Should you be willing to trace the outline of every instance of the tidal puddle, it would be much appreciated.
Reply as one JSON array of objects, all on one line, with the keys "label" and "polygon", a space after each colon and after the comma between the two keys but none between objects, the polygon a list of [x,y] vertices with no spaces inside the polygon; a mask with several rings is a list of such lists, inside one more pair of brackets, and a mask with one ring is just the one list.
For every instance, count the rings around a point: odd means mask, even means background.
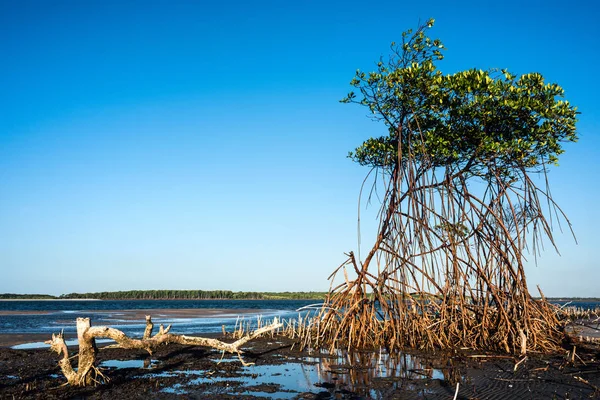
[{"label": "tidal puddle", "polygon": [[339,374],[345,374],[349,371],[354,371],[357,375],[361,374],[366,375],[365,380],[381,378],[400,378],[409,380],[420,379],[437,379],[442,380],[446,379],[444,375],[443,369],[434,367],[434,363],[432,359],[428,359],[408,354],[402,353],[392,356],[385,352],[356,352],[350,353],[340,350],[333,353],[326,351],[317,352],[308,351],[314,355],[302,359],[306,362],[319,364],[324,369],[326,373]]},{"label": "tidal puddle", "polygon": [[[145,375],[144,377],[158,378],[163,377],[172,377],[180,375],[185,375],[189,378],[185,384],[178,383],[162,390],[163,392],[175,394],[193,394],[196,389],[202,388],[203,394],[208,390],[213,393],[260,396],[276,399],[287,399],[296,397],[300,392],[309,392],[318,389],[313,385],[319,382],[318,372],[315,366],[298,363],[288,363],[280,365],[270,365],[242,367],[236,376],[212,376],[211,372],[196,370],[176,371]],[[264,391],[266,387],[270,391]]]},{"label": "tidal puddle", "polygon": [[[332,353],[314,352],[312,356],[276,365],[255,365],[241,368],[224,376],[219,371],[181,370],[144,375],[145,378],[185,377],[183,381],[163,388],[163,392],[175,394],[184,394],[192,396],[202,393],[237,395],[251,395],[277,399],[295,398],[301,393],[319,393],[326,392],[334,398],[339,397],[341,393],[352,393],[375,399],[385,399],[391,390],[415,388],[424,395],[428,392],[428,384],[434,380],[448,380],[450,368],[435,368],[433,364],[442,360],[424,359],[406,354],[392,357],[385,353],[350,353],[340,352]],[[227,358],[223,362],[234,362],[238,358]]]},{"label": "tidal puddle", "polygon": [[127,368],[148,369],[156,368],[160,362],[157,360],[151,359],[139,360],[134,359],[130,360],[108,360],[101,362],[99,366],[105,368],[110,368],[123,369]]},{"label": "tidal puddle", "polygon": [[[50,348],[50,345],[43,342],[30,342],[32,343],[27,343],[16,345],[11,347],[11,349],[20,350],[33,349],[37,349]],[[78,346],[78,339],[69,339],[65,340],[66,346]],[[110,343],[114,343],[114,341],[110,339],[96,339],[96,344]]]},{"label": "tidal puddle", "polygon": [[225,357],[221,358],[211,358],[211,360],[218,364],[223,363],[239,362],[241,360],[237,357]]}]

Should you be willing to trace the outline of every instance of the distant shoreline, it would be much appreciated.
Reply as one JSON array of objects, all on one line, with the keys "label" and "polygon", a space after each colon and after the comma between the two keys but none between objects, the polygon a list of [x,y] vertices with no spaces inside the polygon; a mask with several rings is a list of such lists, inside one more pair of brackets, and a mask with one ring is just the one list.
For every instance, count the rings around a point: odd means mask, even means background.
[{"label": "distant shoreline", "polygon": [[195,298],[144,298],[140,299],[122,298],[107,298],[103,299],[87,298],[56,298],[52,299],[44,298],[5,298],[7,299],[0,298],[0,302],[3,301],[46,301],[50,302],[55,301],[183,301],[181,300],[190,301],[232,301],[236,300],[245,301],[269,301],[292,300],[322,300],[322,298],[240,298],[236,299],[228,298],[209,298],[205,299]]},{"label": "distant shoreline", "polygon": [[55,298],[0,298],[0,301],[50,301],[48,302],[57,301],[102,301],[101,299],[85,298],[77,299]]},{"label": "distant shoreline", "polygon": [[[164,297],[123,297],[119,296],[109,297],[112,295],[124,292],[103,292],[103,296],[93,297],[73,297],[80,294],[74,294],[57,296],[45,295],[39,295],[39,297],[33,297],[34,295],[23,294],[16,297],[2,297],[15,294],[0,294],[0,301],[89,301],[142,301],[146,300],[167,301],[179,301],[183,300],[204,301],[225,301],[238,300],[253,301],[304,300],[323,300],[327,294],[326,292],[230,292],[232,295],[228,297],[177,297],[178,292],[189,292],[184,290],[180,291],[174,290],[176,296]],[[546,300],[553,302],[600,302],[600,298],[596,297],[546,297]],[[142,293],[147,291],[130,291]],[[538,301],[541,297],[533,297]],[[257,295],[254,297],[249,294]]]},{"label": "distant shoreline", "polygon": [[64,294],[57,296],[37,293],[33,294],[0,293],[0,300],[32,300],[36,301],[77,300],[180,300],[321,300],[325,299],[328,294],[327,292],[307,291],[289,292],[258,292],[254,291],[240,292],[236,292],[228,290],[139,290],[117,291],[72,293]]}]

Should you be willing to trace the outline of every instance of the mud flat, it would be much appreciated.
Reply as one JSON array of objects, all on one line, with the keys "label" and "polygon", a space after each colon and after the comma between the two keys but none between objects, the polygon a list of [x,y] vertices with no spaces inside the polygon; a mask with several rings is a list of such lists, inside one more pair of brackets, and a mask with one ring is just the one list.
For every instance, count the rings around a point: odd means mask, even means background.
[{"label": "mud flat", "polygon": [[151,356],[141,350],[101,349],[97,356],[104,373],[111,381],[94,387],[78,388],[61,385],[65,382],[57,365],[58,356],[45,349],[17,350],[5,347],[0,348],[0,399],[56,399],[79,398],[102,399],[174,399],[178,398],[235,399],[453,399],[458,384],[458,399],[587,399],[597,397],[600,384],[600,349],[591,345],[577,345],[575,356],[573,352],[551,356],[530,356],[519,364],[515,372],[515,364],[523,359],[463,351],[453,353],[421,353],[388,355],[383,351],[349,353],[299,350],[297,344],[287,338],[275,336],[258,339],[245,345],[244,360],[256,364],[244,367],[237,357],[209,349],[176,345],[164,346]]}]

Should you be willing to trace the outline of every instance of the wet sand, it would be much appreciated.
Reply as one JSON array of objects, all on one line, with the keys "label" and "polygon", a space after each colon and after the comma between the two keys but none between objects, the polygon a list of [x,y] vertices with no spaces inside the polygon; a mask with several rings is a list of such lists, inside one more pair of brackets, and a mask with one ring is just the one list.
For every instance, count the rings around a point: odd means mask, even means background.
[{"label": "wet sand", "polygon": [[21,310],[17,311],[13,310],[0,310],[0,316],[7,315],[46,315],[51,314],[54,312],[52,311],[46,311],[26,310]]},{"label": "wet sand", "polygon": [[[10,347],[23,344],[30,343],[38,343],[46,341],[51,339],[51,335],[47,334],[38,333],[18,334],[6,334],[0,333],[0,348],[5,347]],[[75,335],[65,335],[66,340],[72,339],[76,337]]]},{"label": "wet sand", "polygon": [[[175,345],[162,346],[151,356],[140,350],[106,349],[100,347],[98,363],[110,381],[97,386],[79,388],[62,385],[65,381],[58,366],[59,356],[45,349],[17,350],[5,347],[14,344],[49,340],[46,334],[0,335],[0,375],[0,399],[56,399],[79,398],[102,399],[171,399],[190,398],[213,399],[262,399],[277,398],[312,399],[453,399],[458,384],[458,399],[581,399],[600,398],[600,346],[576,342],[566,343],[564,353],[549,355],[529,355],[526,359],[482,353],[454,352],[410,353],[384,357],[378,352],[361,352],[332,355],[327,352],[300,350],[298,344],[289,338],[276,336],[260,338],[245,344],[243,358],[255,366],[244,367],[235,355],[226,355],[222,361],[220,352],[209,348]],[[121,320],[144,320],[145,316],[189,318],[257,314],[267,310],[167,309],[148,310],[121,310],[97,311],[103,314],[113,314]],[[577,350],[576,357],[568,356],[574,345]],[[221,334],[201,334],[197,336],[219,337]],[[233,341],[228,337],[221,337],[225,341]],[[71,355],[77,350],[70,347]]]},{"label": "wet sand", "polygon": [[110,381],[96,386],[81,388],[60,385],[66,382],[57,365],[58,356],[45,350],[14,350],[0,347],[0,399],[58,399],[77,398],[100,399],[260,399],[280,398],[303,399],[453,399],[458,384],[458,399],[582,399],[599,398],[597,388],[600,384],[600,365],[597,360],[598,348],[578,348],[578,356],[573,363],[563,355],[531,356],[515,369],[518,358],[468,353],[415,353],[394,359],[381,360],[380,353],[359,352],[352,355],[332,355],[325,352],[298,351],[298,344],[288,338],[274,336],[257,339],[244,346],[244,360],[256,365],[244,367],[236,356],[226,355],[224,359],[219,351],[200,347],[173,345],[161,347],[151,356],[140,350],[101,349],[98,354],[99,365]]}]

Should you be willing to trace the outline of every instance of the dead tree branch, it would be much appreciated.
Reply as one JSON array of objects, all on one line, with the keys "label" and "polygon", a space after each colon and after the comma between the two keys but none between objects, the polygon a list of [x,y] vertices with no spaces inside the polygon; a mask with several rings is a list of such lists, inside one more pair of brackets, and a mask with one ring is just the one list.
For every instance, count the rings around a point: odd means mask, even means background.
[{"label": "dead tree branch", "polygon": [[150,316],[146,316],[146,328],[142,339],[130,338],[120,330],[106,326],[92,327],[89,318],[77,318],[77,327],[79,346],[77,372],[71,366],[68,350],[62,334],[52,335],[52,339],[44,342],[51,345],[51,350],[63,356],[58,363],[69,384],[75,386],[86,386],[108,380],[95,366],[97,350],[95,343],[95,338],[108,338],[113,340],[117,343],[106,348],[142,349],[151,354],[159,346],[173,343],[214,348],[225,352],[237,354],[242,362],[246,365],[241,357],[241,346],[263,334],[280,328],[284,325],[276,318],[271,324],[263,327],[243,337],[232,343],[227,343],[217,339],[173,334],[169,333],[170,325],[165,330],[161,324],[158,334],[152,336],[153,324]]}]

